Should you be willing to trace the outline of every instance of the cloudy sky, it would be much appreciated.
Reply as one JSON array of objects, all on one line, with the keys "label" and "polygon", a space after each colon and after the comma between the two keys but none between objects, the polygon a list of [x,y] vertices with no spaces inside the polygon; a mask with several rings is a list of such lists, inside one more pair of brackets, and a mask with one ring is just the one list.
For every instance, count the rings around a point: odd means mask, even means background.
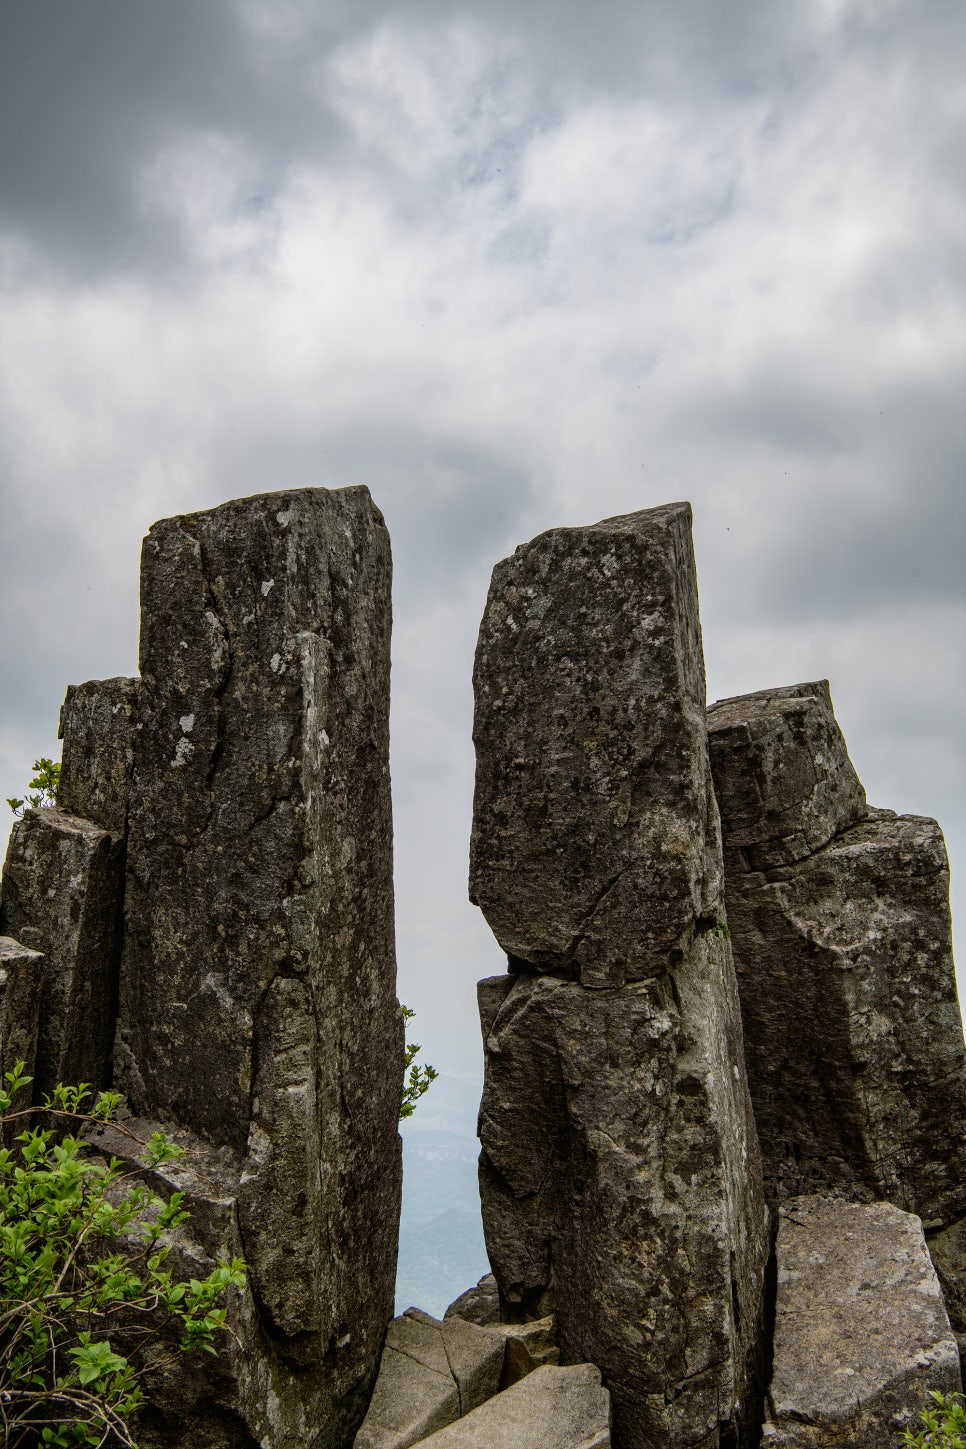
[{"label": "cloudy sky", "polygon": [[344,0],[0,0],[0,797],[21,792],[35,754],[57,752],[56,714],[68,682],[135,672],[139,541],[154,519],[277,487],[367,483],[390,525],[396,567],[393,726],[400,985],[431,1061],[467,1077],[479,1070],[473,981],[502,968],[499,953],[465,893],[472,776],[470,668],[491,565],[540,530],[685,498],[693,502],[710,698],[827,675],[858,772],[875,804],[939,817],[952,853],[954,913],[966,907],[966,549],[966,7],[950,0]]}]

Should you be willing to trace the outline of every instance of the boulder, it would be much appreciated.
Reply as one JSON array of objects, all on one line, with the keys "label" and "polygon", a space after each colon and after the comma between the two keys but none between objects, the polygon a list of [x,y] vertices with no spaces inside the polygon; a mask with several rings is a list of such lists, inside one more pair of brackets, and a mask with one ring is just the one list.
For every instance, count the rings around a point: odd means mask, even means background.
[{"label": "boulder", "polygon": [[757,1418],[766,1228],[757,1144],[745,1077],[738,1001],[723,909],[721,848],[704,725],[704,676],[688,506],[681,504],[540,536],[494,569],[475,665],[477,770],[470,890],[509,957],[510,974],[479,984],[486,1075],[480,1117],[480,1181],[485,1237],[505,1320],[524,1321],[555,1315],[562,1362],[599,1364],[613,1401],[615,1445],[630,1449],[749,1441]]},{"label": "boulder", "polygon": [[494,1276],[490,1272],[480,1278],[475,1286],[467,1290],[449,1305],[444,1314],[446,1318],[456,1316],[481,1325],[500,1323],[499,1291]]},{"label": "boulder", "polygon": [[354,1449],[406,1449],[478,1407],[498,1391],[504,1353],[502,1341],[484,1329],[457,1317],[439,1321],[412,1307],[389,1324],[378,1376],[367,1415],[354,1441]]},{"label": "boulder", "polygon": [[59,736],[63,741],[60,779],[57,794],[57,805],[66,812],[88,820],[101,828],[122,836],[126,831],[134,756],[134,743],[138,722],[137,702],[140,684],[137,679],[115,678],[69,686],[60,716]]},{"label": "boulder", "polygon": [[[241,499],[210,511],[166,520],[151,528],[142,553],[142,621],[126,876],[126,922],[115,1055],[116,1078],[137,1117],[202,1141],[227,1173],[249,1275],[247,1361],[237,1359],[237,1396],[212,1419],[168,1413],[139,1437],[144,1446],[214,1442],[226,1412],[264,1449],[350,1443],[366,1409],[393,1300],[401,1176],[399,1125],[404,1027],[395,997],[391,817],[388,763],[390,556],[386,527],[366,488],[298,490]],[[199,1250],[216,1257],[222,1248],[198,1225]]]},{"label": "boulder", "polygon": [[[122,838],[54,807],[28,810],[13,826],[3,871],[0,931],[43,956],[33,1092],[35,1102],[58,1085],[85,1082],[97,1089],[110,1083],[113,1028],[116,1011],[123,903],[124,853]],[[24,1002],[28,1015],[19,1025],[29,1035],[31,1006]]]},{"label": "boulder", "polygon": [[564,1367],[544,1366],[454,1424],[430,1435],[420,1443],[433,1449],[608,1449],[611,1443],[608,1392],[601,1385],[600,1373],[591,1363]]},{"label": "boulder", "polygon": [[788,1202],[780,1211],[776,1253],[778,1277],[773,1369],[763,1447],[774,1449],[902,1449],[905,1429],[919,1429],[919,1416],[931,1390],[949,1394],[961,1388],[959,1356],[918,1218],[886,1203],[858,1205],[811,1196]]}]

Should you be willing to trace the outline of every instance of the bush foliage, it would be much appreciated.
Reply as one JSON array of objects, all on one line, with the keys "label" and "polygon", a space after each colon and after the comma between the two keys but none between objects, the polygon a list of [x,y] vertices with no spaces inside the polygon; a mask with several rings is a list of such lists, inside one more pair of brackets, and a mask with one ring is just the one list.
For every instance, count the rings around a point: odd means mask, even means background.
[{"label": "bush foliage", "polygon": [[[178,1192],[165,1202],[134,1172],[97,1156],[79,1134],[87,1124],[113,1121],[120,1100],[116,1093],[104,1092],[90,1105],[88,1088],[59,1086],[45,1102],[45,1118],[57,1127],[29,1126],[32,1109],[13,1111],[13,1099],[29,1082],[21,1061],[0,1086],[0,1354],[0,1421],[8,1449],[69,1449],[73,1446],[136,1446],[129,1420],[142,1402],[140,1383],[146,1349],[171,1325],[180,1350],[215,1350],[216,1335],[225,1327],[226,1309],[218,1304],[227,1290],[245,1283],[242,1261],[220,1262],[207,1278],[176,1281],[166,1263],[170,1250],[167,1235],[188,1218]],[[142,1147],[146,1167],[180,1158],[184,1151],[157,1132]]]}]

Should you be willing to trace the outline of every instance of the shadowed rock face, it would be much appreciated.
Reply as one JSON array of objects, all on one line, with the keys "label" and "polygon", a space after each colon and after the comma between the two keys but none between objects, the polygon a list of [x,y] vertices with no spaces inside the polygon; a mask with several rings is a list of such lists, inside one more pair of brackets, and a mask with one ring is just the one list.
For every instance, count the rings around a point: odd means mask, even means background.
[{"label": "shadowed rock face", "polygon": [[59,1083],[87,1083],[99,1089],[110,1081],[110,1059],[117,998],[122,919],[124,857],[123,838],[55,808],[29,809],[12,830],[3,872],[0,931],[42,955],[38,1031],[33,1084],[34,1101],[39,1101]]},{"label": "shadowed rock face", "polygon": [[725,701],[709,710],[709,740],[724,833],[728,914],[741,1000],[749,1079],[763,1152],[766,1194],[775,1201],[805,1193],[826,1192],[861,1201],[884,1199],[920,1216],[937,1241],[936,1259],[956,1329],[966,1331],[964,1224],[966,1213],[966,1057],[953,968],[946,851],[935,821],[868,808],[831,710],[825,681]]},{"label": "shadowed rock face", "polygon": [[704,678],[688,505],[672,505],[585,528],[555,530],[522,547],[494,570],[475,666],[477,773],[470,888],[510,959],[511,975],[480,983],[486,1076],[480,1120],[484,1232],[506,1319],[556,1316],[563,1362],[600,1364],[614,1407],[614,1444],[625,1449],[743,1442],[752,1433],[755,1356],[758,1351],[766,1235],[757,1146],[744,1073],[738,1003],[721,902],[722,866],[703,715]]}]

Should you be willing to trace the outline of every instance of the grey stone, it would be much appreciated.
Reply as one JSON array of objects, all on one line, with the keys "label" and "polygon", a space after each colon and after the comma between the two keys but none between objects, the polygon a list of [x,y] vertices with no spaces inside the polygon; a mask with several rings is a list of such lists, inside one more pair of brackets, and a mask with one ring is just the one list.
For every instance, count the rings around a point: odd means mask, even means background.
[{"label": "grey stone", "polygon": [[716,792],[722,819],[728,869],[760,870],[802,859],[867,814],[866,795],[848,756],[845,742],[834,716],[828,682],[823,680],[718,701],[708,712],[709,743]]},{"label": "grey stone", "polygon": [[503,1298],[504,1317],[530,1319],[555,1313],[563,1363],[594,1361],[604,1374],[614,1405],[615,1442],[624,1447],[717,1443],[718,1433],[747,1434],[753,1409],[767,1236],[757,1150],[740,1059],[738,1008],[726,940],[708,932],[671,977],[604,991],[549,977],[518,976],[481,983],[482,997],[503,997],[486,1036],[486,1077],[480,1117],[480,1184],[486,1245]]},{"label": "grey stone", "polygon": [[494,1276],[490,1273],[481,1277],[476,1285],[462,1294],[446,1309],[444,1317],[456,1316],[481,1325],[500,1323],[499,1291]]},{"label": "grey stone", "polygon": [[916,1429],[930,1389],[949,1394],[961,1388],[959,1359],[937,1279],[929,1259],[919,1220],[887,1203],[861,1205],[806,1196],[781,1208],[777,1244],[778,1279],[773,1373],[763,1445],[777,1449],[901,1449],[904,1429]]},{"label": "grey stone", "polygon": [[121,838],[52,806],[28,811],[13,826],[3,872],[0,930],[43,955],[40,1015],[33,1088],[35,1102],[59,1083],[87,1083],[97,1090],[110,1082],[110,1059],[116,1003],[122,920],[124,853]]},{"label": "grey stone", "polygon": [[502,1339],[476,1325],[455,1317],[439,1321],[414,1308],[389,1324],[378,1377],[367,1415],[355,1439],[355,1449],[405,1449],[473,1410],[498,1391],[504,1354]]},{"label": "grey stone", "polygon": [[601,1386],[600,1373],[592,1364],[580,1364],[568,1367],[544,1366],[460,1420],[420,1441],[433,1449],[608,1449],[611,1443],[608,1392]]},{"label": "grey stone", "polygon": [[[43,956],[8,936],[0,936],[0,1075],[12,1071],[18,1062],[24,1062],[24,1073],[32,1078],[35,1068],[43,974]],[[28,1085],[12,1095],[10,1111],[19,1111],[31,1106],[32,1088]]]},{"label": "grey stone", "polygon": [[494,569],[475,665],[477,772],[470,889],[510,959],[510,975],[479,986],[486,1075],[480,1118],[480,1180],[485,1235],[505,1320],[556,1316],[562,1362],[598,1363],[614,1401],[615,1442],[623,1449],[747,1442],[756,1418],[767,1229],[758,1151],[744,1071],[738,1001],[723,912],[721,844],[707,751],[703,664],[688,504],[679,504],[535,538]]},{"label": "grey stone", "polygon": [[500,1387],[506,1389],[543,1365],[556,1365],[561,1360],[555,1322],[552,1314],[544,1318],[524,1323],[500,1323],[487,1325],[487,1331],[501,1337],[504,1343],[504,1356]]},{"label": "grey stone", "polygon": [[741,876],[729,901],[729,917],[744,1015],[750,1082],[763,1147],[767,1190],[776,1199],[831,1187],[856,1199],[886,1198],[934,1227],[966,1213],[966,1064],[951,950],[946,853],[939,827],[931,820],[876,811],[805,861],[761,875]]},{"label": "grey stone", "polygon": [[[191,1133],[233,1163],[238,1228],[250,1274],[251,1358],[229,1409],[263,1449],[349,1444],[364,1412],[392,1308],[401,1176],[398,1118],[402,1070],[402,1020],[395,998],[388,706],[391,564],[386,526],[364,487],[333,491],[306,489],[242,499],[204,513],[165,520],[151,528],[142,555],[141,669],[128,846],[125,938],[114,1070],[135,1115]],[[195,1444],[190,1417],[178,1429],[176,1442]],[[176,1433],[163,1424],[159,1443]]]},{"label": "grey stone", "polygon": [[709,738],[725,846],[728,917],[741,1000],[749,1080],[762,1145],[766,1194],[773,1201],[817,1191],[859,1201],[884,1199],[923,1218],[956,1331],[966,1341],[966,1061],[953,962],[947,857],[941,831],[933,820],[868,808],[832,713],[825,681],[725,701],[709,711]]},{"label": "grey stone", "polygon": [[59,737],[64,740],[57,800],[59,808],[120,836],[126,832],[137,723],[138,679],[114,678],[69,687],[60,716]]},{"label": "grey stone", "polygon": [[671,954],[688,950],[698,925],[720,919],[722,882],[719,831],[706,748],[705,687],[689,504],[682,503],[541,535],[495,567],[476,653],[474,737],[477,759],[469,889],[514,968],[578,977],[587,985],[614,985],[661,975]]}]

